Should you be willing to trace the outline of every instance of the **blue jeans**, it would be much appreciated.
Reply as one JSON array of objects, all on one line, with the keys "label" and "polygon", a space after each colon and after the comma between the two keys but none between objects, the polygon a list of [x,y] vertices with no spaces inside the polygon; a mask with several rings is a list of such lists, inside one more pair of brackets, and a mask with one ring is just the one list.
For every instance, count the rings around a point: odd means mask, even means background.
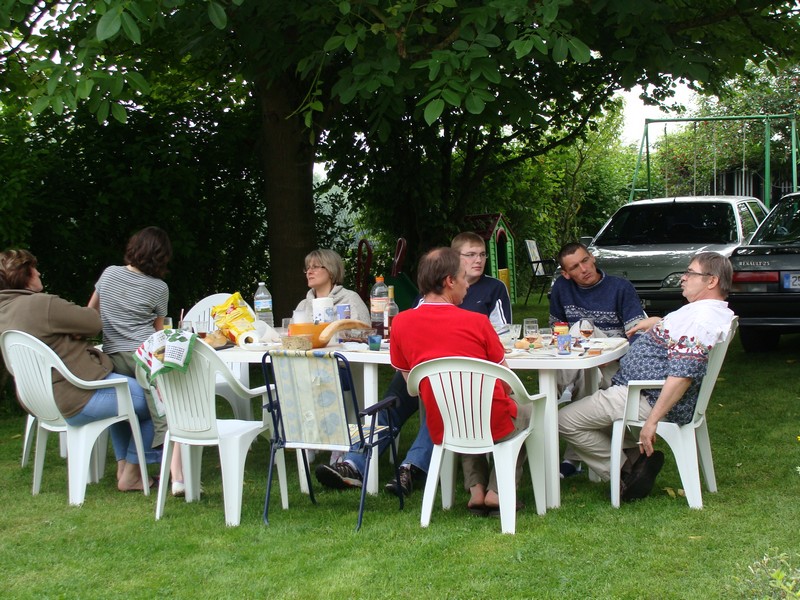
[{"label": "blue jeans", "polygon": [[[162,449],[151,449],[154,433],[154,429],[144,392],[135,379],[112,372],[104,380],[123,378],[127,380],[133,402],[134,411],[138,418],[143,441],[146,463],[161,463]],[[106,388],[95,391],[89,401],[78,414],[65,419],[69,425],[78,426],[117,415],[118,411],[116,392],[113,388]],[[115,455],[117,461],[122,460],[135,464],[139,463],[138,457],[129,422],[114,423],[110,428],[110,432]]]},{"label": "blue jeans", "polygon": [[[401,427],[419,408],[419,397],[411,397],[408,393],[405,379],[400,372],[396,372],[384,397],[396,396],[400,399],[399,406],[391,409],[393,421],[397,427]],[[433,447],[425,420],[422,420],[418,434],[401,465],[413,465],[427,473],[430,463]],[[366,464],[366,456],[362,453],[349,452],[343,458],[350,463],[363,475]],[[379,444],[379,453],[383,453],[389,446],[388,438]],[[380,412],[378,419],[379,425],[388,425],[387,420],[384,412]]]}]

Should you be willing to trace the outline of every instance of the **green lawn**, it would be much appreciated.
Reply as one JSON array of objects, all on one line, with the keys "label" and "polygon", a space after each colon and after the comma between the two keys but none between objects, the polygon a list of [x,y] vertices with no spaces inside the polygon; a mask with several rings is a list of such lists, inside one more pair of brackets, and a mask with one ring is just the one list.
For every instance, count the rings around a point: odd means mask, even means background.
[{"label": "green lawn", "polygon": [[[133,598],[171,597],[336,598],[704,598],[765,597],[770,591],[766,574],[748,569],[768,556],[787,555],[788,571],[797,577],[800,500],[799,336],[787,336],[773,354],[745,355],[736,341],[732,345],[710,408],[710,430],[720,493],[704,495],[704,510],[689,510],[684,498],[669,495],[681,485],[665,443],[668,459],[652,497],[616,510],[610,507],[606,485],[590,483],[584,474],[562,483],[562,507],[537,517],[528,480],[519,494],[529,507],[518,515],[516,536],[501,536],[499,520],[471,517],[466,510],[466,493],[462,491],[455,508],[446,513],[435,507],[430,529],[418,527],[422,492],[414,492],[401,513],[395,498],[384,494],[369,498],[362,531],[354,533],[359,494],[318,490],[316,507],[298,491],[294,459],[290,459],[290,510],[281,511],[276,486],[269,527],[260,522],[268,448],[262,441],[253,447],[246,470],[241,527],[225,528],[218,463],[214,450],[206,450],[203,472],[204,495],[200,503],[188,504],[169,497],[163,520],[154,521],[154,497],[115,491],[111,454],[104,481],[88,487],[83,507],[68,507],[65,464],[58,457],[55,436],[49,446],[41,495],[31,497],[32,468],[20,469],[22,415],[0,419],[0,473],[2,593],[4,597]],[[529,315],[546,316],[543,306],[532,306],[529,311],[517,306],[515,322]],[[381,465],[383,484],[390,471],[385,456]],[[416,432],[405,431],[402,452]]]}]

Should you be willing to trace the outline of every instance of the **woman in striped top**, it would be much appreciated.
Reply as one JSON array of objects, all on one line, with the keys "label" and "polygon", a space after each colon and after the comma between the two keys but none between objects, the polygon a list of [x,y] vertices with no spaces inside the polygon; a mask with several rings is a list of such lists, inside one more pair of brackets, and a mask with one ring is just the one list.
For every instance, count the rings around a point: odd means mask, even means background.
[{"label": "woman in striped top", "polygon": [[[163,329],[163,319],[167,312],[169,290],[167,285],[162,279],[167,272],[167,266],[172,256],[172,247],[168,235],[160,228],[152,226],[138,231],[128,241],[124,257],[125,266],[108,266],[95,284],[95,290],[89,302],[89,306],[99,311],[103,327],[103,350],[112,360],[115,372],[135,377],[134,351],[155,331]],[[162,446],[166,429],[166,420],[156,410],[151,396],[148,392],[148,402],[155,430],[153,447]],[[173,468],[173,481],[182,480],[182,472],[180,468],[180,452],[175,452],[172,457],[177,457],[177,471]],[[123,476],[124,468],[124,464],[118,466],[118,479]]]}]

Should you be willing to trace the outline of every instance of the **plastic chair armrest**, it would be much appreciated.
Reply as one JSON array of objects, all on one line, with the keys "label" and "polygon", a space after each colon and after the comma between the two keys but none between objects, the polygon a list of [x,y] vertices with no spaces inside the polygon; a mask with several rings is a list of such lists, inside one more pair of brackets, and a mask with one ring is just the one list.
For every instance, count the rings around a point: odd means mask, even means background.
[{"label": "plastic chair armrest", "polygon": [[233,375],[227,367],[220,369],[218,371],[223,377],[234,393],[241,398],[248,399],[258,396],[265,396],[267,388],[265,384],[256,388],[247,388]]},{"label": "plastic chair armrest", "polygon": [[628,382],[628,391],[624,416],[624,421],[639,421],[638,414],[640,393],[644,390],[649,389],[657,389],[662,388],[665,384],[667,380],[632,380]]},{"label": "plastic chair armrest", "polygon": [[510,397],[516,401],[520,405],[537,403],[546,401],[546,394],[543,393],[533,394],[534,395],[526,394],[523,396],[516,394],[512,394]]}]

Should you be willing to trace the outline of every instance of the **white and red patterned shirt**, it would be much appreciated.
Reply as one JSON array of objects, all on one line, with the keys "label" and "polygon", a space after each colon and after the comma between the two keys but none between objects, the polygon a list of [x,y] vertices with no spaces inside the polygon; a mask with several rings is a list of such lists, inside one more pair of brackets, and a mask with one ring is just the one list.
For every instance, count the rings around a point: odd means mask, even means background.
[{"label": "white and red patterned shirt", "polygon": [[[692,379],[692,383],[681,399],[666,415],[667,420],[682,425],[691,422],[700,387],[707,368],[709,350],[718,342],[723,341],[729,330],[734,314],[728,307],[727,302],[720,300],[698,300],[668,314],[647,332],[638,336],[627,353],[620,361],[620,369],[612,379],[612,385],[627,385],[629,380],[664,379],[670,376]],[[654,406],[661,390],[644,390],[650,406]]]}]

